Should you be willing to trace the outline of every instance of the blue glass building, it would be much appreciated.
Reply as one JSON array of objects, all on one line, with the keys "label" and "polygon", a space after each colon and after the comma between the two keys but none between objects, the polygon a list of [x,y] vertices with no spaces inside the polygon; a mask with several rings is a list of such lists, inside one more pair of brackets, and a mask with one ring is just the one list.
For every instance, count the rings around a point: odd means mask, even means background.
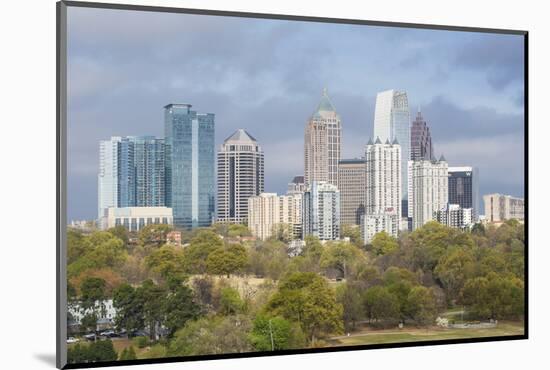
[{"label": "blue glass building", "polygon": [[214,217],[215,205],[215,189],[214,114],[204,114],[191,111],[191,104],[170,104],[165,106],[165,155],[166,167],[165,171],[166,191],[166,206],[171,207],[173,211],[173,221],[175,226],[187,228],[204,227],[210,226]]}]

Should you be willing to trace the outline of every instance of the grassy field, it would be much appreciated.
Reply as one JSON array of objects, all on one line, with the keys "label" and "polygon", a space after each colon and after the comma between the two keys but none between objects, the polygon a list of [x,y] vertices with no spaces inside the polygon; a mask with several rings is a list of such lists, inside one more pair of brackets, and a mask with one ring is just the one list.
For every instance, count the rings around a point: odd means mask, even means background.
[{"label": "grassy field", "polygon": [[366,345],[371,344],[392,343],[455,339],[477,338],[499,336],[522,335],[524,331],[523,322],[499,322],[498,327],[478,329],[473,328],[465,329],[458,329],[426,328],[420,329],[414,328],[374,330],[372,329],[366,329],[354,333],[348,337],[334,337],[326,342],[332,346]]}]

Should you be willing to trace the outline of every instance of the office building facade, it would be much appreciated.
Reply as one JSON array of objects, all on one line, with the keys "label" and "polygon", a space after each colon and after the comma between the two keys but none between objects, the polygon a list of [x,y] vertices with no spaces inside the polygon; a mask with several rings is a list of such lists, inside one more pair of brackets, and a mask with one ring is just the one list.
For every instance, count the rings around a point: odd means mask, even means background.
[{"label": "office building facade", "polygon": [[411,191],[409,194],[409,204],[412,209],[412,229],[414,230],[435,219],[435,213],[445,207],[448,203],[448,164],[442,155],[438,161],[409,161],[411,177]]},{"label": "office building facade", "polygon": [[264,154],[256,139],[243,129],[239,129],[224,141],[219,150],[217,156],[218,161],[217,166],[218,170],[217,177],[217,222],[246,223],[248,218],[248,199],[253,196],[257,196],[264,191]]},{"label": "office building facade", "polygon": [[448,204],[443,208],[437,211],[435,215],[435,220],[440,223],[449,227],[456,228],[464,230],[469,228],[473,225],[474,221],[473,216],[473,212],[472,208],[463,208],[457,204]]},{"label": "office building facade", "polygon": [[279,227],[287,232],[290,239],[297,239],[301,238],[302,226],[302,204],[303,194],[299,193],[289,194],[280,196],[275,193],[262,193],[257,196],[250,197],[248,200],[248,227],[252,234],[259,239],[265,240],[274,235]]},{"label": "office building facade", "polygon": [[367,244],[371,243],[375,235],[383,231],[393,237],[397,238],[399,229],[399,224],[400,216],[392,209],[387,209],[382,212],[370,214],[361,215],[361,235],[364,243]]},{"label": "office building facade", "polygon": [[383,142],[393,142],[397,140],[401,147],[400,153],[401,159],[401,190],[402,204],[399,208],[403,216],[407,216],[408,188],[408,177],[407,164],[410,158],[410,115],[407,94],[408,93],[394,90],[388,90],[377,94],[374,121],[374,138],[379,138]]},{"label": "office building facade", "polygon": [[474,222],[477,222],[479,205],[479,173],[476,167],[462,166],[464,167],[448,167],[448,195],[450,204],[457,204],[462,208],[466,209],[471,208],[473,213],[472,216]]},{"label": "office building facade", "polygon": [[410,160],[416,161],[421,160],[430,160],[434,159],[434,150],[430,131],[429,127],[423,117],[420,110],[418,110],[416,118],[412,123],[411,128]]},{"label": "office building facade", "polygon": [[340,192],[336,186],[327,182],[323,182],[313,181],[304,194],[303,201],[302,223],[303,227],[303,236],[312,235],[317,237],[321,240],[336,240],[340,238]]},{"label": "office building facade", "polygon": [[174,225],[185,228],[206,227],[211,224],[215,215],[215,156],[214,149],[215,115],[210,113],[204,114],[191,110],[191,104],[169,104],[164,107],[165,120],[166,184],[166,205],[172,208],[173,212]]},{"label": "office building facade", "polygon": [[304,176],[295,176],[292,181],[288,183],[287,190],[288,193],[301,192],[305,192],[306,189]]},{"label": "office building facade", "polygon": [[365,158],[361,159],[344,159],[339,161],[338,175],[338,179],[340,194],[340,210],[341,224],[359,225],[361,221],[361,217],[365,212],[366,182],[366,175]]},{"label": "office building facade", "polygon": [[338,186],[338,164],[340,159],[341,147],[341,120],[330,100],[326,89],[324,89],[319,105],[316,111],[310,118],[306,125],[305,133],[304,158],[304,167],[305,171],[304,176],[305,185],[308,186],[315,181],[323,181]]},{"label": "office building facade", "polygon": [[522,198],[497,193],[495,194],[484,195],[485,217],[486,222],[501,222],[510,219],[524,220],[524,199]]}]

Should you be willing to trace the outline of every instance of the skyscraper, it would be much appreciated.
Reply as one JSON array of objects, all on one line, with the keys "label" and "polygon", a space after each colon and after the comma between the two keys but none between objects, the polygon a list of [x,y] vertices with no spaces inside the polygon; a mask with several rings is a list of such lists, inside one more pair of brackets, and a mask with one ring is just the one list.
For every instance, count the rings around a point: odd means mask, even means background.
[{"label": "skyscraper", "polygon": [[338,169],[339,175],[338,181],[340,193],[340,215],[342,224],[359,225],[361,221],[361,216],[365,211],[366,181],[366,175],[365,158],[361,159],[348,159],[340,160]]},{"label": "skyscraper", "polygon": [[464,167],[448,167],[448,195],[450,204],[458,204],[461,208],[466,209],[471,208],[472,210],[473,223],[477,222],[479,214],[479,173],[476,167],[462,166]]},{"label": "skyscraper", "polygon": [[406,92],[402,92],[394,90],[388,90],[377,94],[374,121],[374,133],[373,137],[378,137],[383,143],[387,140],[391,142],[397,140],[401,147],[401,188],[402,206],[400,207],[403,216],[407,216],[408,188],[408,169],[407,164],[410,158],[410,116],[407,96]]},{"label": "skyscraper", "polygon": [[375,144],[371,140],[367,143],[365,151],[366,169],[366,191],[365,214],[375,214],[387,212],[392,212],[399,216],[401,214],[402,184],[401,178],[402,174],[401,165],[401,147],[396,139],[391,144],[387,138],[386,143],[382,144],[380,138],[376,138]]},{"label": "skyscraper", "polygon": [[312,235],[317,237],[321,240],[336,240],[340,238],[340,193],[336,186],[327,182],[320,182],[314,181],[308,186],[308,190],[304,193],[303,202],[303,211],[302,215],[303,223],[303,236]]},{"label": "skyscraper", "polygon": [[324,181],[337,186],[338,184],[338,163],[340,159],[341,145],[341,120],[329,98],[325,88],[322,94],[321,100],[317,109],[310,118],[306,126],[305,133],[304,159],[305,175],[305,185],[309,185],[314,181]]},{"label": "skyscraper", "polygon": [[423,118],[420,109],[419,109],[417,113],[416,119],[412,122],[411,131],[410,159],[414,161],[417,160],[430,160],[435,159],[434,157],[432,141],[430,130],[426,122]]},{"label": "skyscraper", "polygon": [[144,136],[140,137],[128,137],[133,142],[134,152],[135,178],[135,207],[160,207],[165,205],[165,150],[164,139],[160,139],[150,136]]},{"label": "skyscraper", "polygon": [[151,136],[141,137],[128,136],[130,137],[113,137],[109,140],[100,140],[100,159],[98,179],[98,219],[104,217],[106,208],[143,207],[159,207],[165,205],[164,160],[164,141]]},{"label": "skyscraper", "polygon": [[473,215],[472,208],[463,208],[457,204],[448,204],[443,208],[435,212],[435,220],[440,223],[447,226],[460,229],[467,229],[473,225]]},{"label": "skyscraper", "polygon": [[219,222],[242,223],[248,219],[248,198],[258,195],[264,191],[264,155],[255,138],[243,129],[239,129],[224,141],[218,152],[218,172],[217,176],[218,194],[217,217]]},{"label": "skyscraper", "polygon": [[210,113],[204,114],[191,110],[191,104],[169,104],[164,107],[165,113],[166,191],[166,205],[173,208],[173,221],[175,226],[189,228],[209,226],[213,220],[215,207],[214,200],[215,188],[214,147],[215,115]]},{"label": "skyscraper", "polygon": [[436,212],[447,206],[448,202],[448,165],[443,156],[437,161],[429,161],[425,160],[409,162],[411,177],[411,193],[409,193],[409,204],[412,209],[412,228],[414,230],[422,226],[429,221],[434,220],[436,216]]}]

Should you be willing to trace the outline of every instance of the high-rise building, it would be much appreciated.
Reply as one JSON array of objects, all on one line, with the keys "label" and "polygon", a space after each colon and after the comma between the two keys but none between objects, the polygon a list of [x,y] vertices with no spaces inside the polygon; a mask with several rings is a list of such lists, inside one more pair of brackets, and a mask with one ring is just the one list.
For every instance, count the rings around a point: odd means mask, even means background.
[{"label": "high-rise building", "polygon": [[370,139],[365,148],[366,184],[365,214],[375,214],[391,212],[401,216],[402,183],[401,178],[402,174],[401,165],[401,147],[396,139],[391,144],[387,139],[384,145],[379,138],[373,143]]},{"label": "high-rise building", "polygon": [[463,208],[457,204],[448,204],[443,208],[435,212],[435,220],[440,223],[447,226],[460,229],[467,229],[473,225],[473,212],[472,208]]},{"label": "high-rise building", "polygon": [[264,240],[272,236],[277,229],[280,228],[289,234],[290,239],[297,239],[301,238],[302,222],[302,193],[297,193],[278,196],[276,193],[262,193],[257,196],[250,197],[248,200],[248,226],[252,234],[258,238]]},{"label": "high-rise building", "polygon": [[243,129],[239,129],[224,141],[217,154],[218,162],[217,166],[218,170],[217,177],[218,192],[217,205],[217,218],[218,222],[241,223],[246,222],[248,218],[248,199],[264,192],[264,154],[256,139]]},{"label": "high-rise building", "polygon": [[410,158],[410,116],[407,93],[394,90],[388,90],[377,94],[374,121],[374,133],[373,137],[378,137],[383,142],[387,141],[392,142],[395,140],[401,145],[401,195],[402,203],[400,210],[403,216],[407,216],[408,188],[408,177],[407,164]]},{"label": "high-rise building", "polygon": [[411,177],[411,191],[409,194],[409,204],[412,209],[412,229],[414,230],[422,226],[429,221],[434,220],[436,212],[444,208],[448,203],[448,164],[442,155],[439,160],[425,161],[427,160],[415,161],[409,161]]},{"label": "high-rise building", "polygon": [[464,167],[448,167],[448,195],[450,204],[456,204],[465,209],[472,208],[472,214],[473,222],[476,223],[479,215],[479,173],[476,167],[462,166]]},{"label": "high-rise building", "polygon": [[299,192],[303,192],[307,189],[306,188],[304,180],[304,176],[295,176],[292,181],[288,184],[287,191],[288,193]]},{"label": "high-rise building", "polygon": [[314,181],[324,181],[337,186],[338,184],[338,163],[340,159],[341,147],[341,120],[329,98],[325,88],[322,94],[321,100],[317,109],[310,118],[306,126],[305,133],[304,159],[305,171],[305,185],[309,185]]},{"label": "high-rise building", "polygon": [[398,237],[399,223],[400,216],[392,209],[387,210],[379,213],[367,214],[361,216],[361,235],[365,244],[371,243],[372,240],[377,233],[384,231],[389,235],[394,237]]},{"label": "high-rise building", "polygon": [[150,136],[143,136],[141,137],[129,137],[133,141],[134,151],[135,175],[136,190],[135,191],[135,206],[140,207],[161,207],[165,205],[165,191],[166,187],[165,180],[165,149],[164,140]]},{"label": "high-rise building", "polygon": [[340,193],[336,186],[327,182],[323,182],[313,181],[304,194],[302,220],[303,218],[303,236],[312,235],[317,237],[321,240],[336,240],[340,238]]},{"label": "high-rise building", "polygon": [[338,171],[338,187],[340,191],[340,210],[341,224],[359,225],[361,221],[361,216],[365,211],[366,181],[366,175],[365,158],[361,159],[348,159],[340,160]]},{"label": "high-rise building", "polygon": [[423,160],[430,160],[434,159],[434,153],[431,135],[429,127],[426,122],[423,118],[419,108],[416,118],[412,123],[411,132],[410,159],[414,161]]},{"label": "high-rise building", "polygon": [[210,113],[204,114],[191,110],[191,104],[169,104],[164,107],[165,113],[166,191],[166,205],[173,209],[174,226],[189,228],[210,226],[214,217],[215,205],[215,175],[214,134],[215,130],[214,115]]},{"label": "high-rise building", "polygon": [[100,159],[98,179],[98,219],[104,217],[106,208],[117,207],[121,208],[128,207],[161,207],[165,205],[164,160],[164,141],[150,136],[144,137],[128,136],[130,137],[113,137],[109,140],[100,140]]},{"label": "high-rise building", "polygon": [[483,197],[485,208],[485,220],[488,222],[501,222],[510,219],[524,220],[524,199],[522,198],[499,194],[494,194],[484,195]]},{"label": "high-rise building", "polygon": [[120,226],[124,227],[130,231],[138,231],[147,225],[160,224],[172,224],[172,209],[167,207],[124,207],[120,208],[116,207],[111,207],[106,209],[101,221],[104,229]]}]

